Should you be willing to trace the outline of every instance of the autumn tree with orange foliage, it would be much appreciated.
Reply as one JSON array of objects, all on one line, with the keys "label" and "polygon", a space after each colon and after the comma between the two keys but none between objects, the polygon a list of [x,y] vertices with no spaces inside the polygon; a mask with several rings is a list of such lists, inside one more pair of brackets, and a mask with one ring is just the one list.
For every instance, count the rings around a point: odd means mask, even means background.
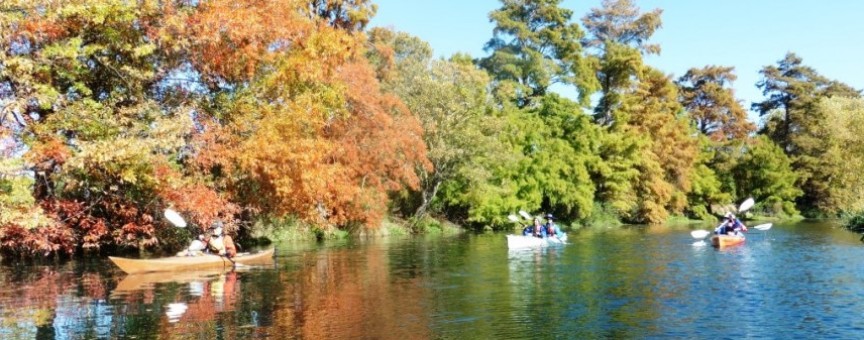
[{"label": "autumn tree with orange foliage", "polygon": [[204,228],[221,216],[228,219],[229,232],[238,231],[238,217],[253,220],[261,216],[297,216],[307,221],[335,226],[362,225],[375,226],[386,212],[387,192],[418,184],[412,168],[426,162],[419,122],[396,97],[381,94],[370,66],[363,56],[363,28],[376,10],[368,1],[306,1],[288,0],[126,2],[102,0],[85,2],[13,1],[18,10],[1,12],[0,57],[4,131],[22,153],[19,174],[13,178],[16,188],[30,186],[32,193],[16,200],[3,191],[4,216],[0,216],[0,250],[8,255],[71,253],[84,249],[123,248],[170,248],[184,242],[160,216],[163,208],[173,207],[196,226]]}]

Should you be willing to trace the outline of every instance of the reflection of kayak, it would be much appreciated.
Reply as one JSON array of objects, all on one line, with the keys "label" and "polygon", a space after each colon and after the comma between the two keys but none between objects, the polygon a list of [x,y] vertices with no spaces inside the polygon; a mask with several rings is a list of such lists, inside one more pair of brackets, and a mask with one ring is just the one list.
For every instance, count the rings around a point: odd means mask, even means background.
[{"label": "reflection of kayak", "polygon": [[273,249],[263,251],[252,254],[239,254],[230,260],[222,256],[210,254],[199,256],[190,256],[172,257],[153,259],[133,259],[118,257],[108,257],[113,262],[125,272],[130,274],[150,272],[192,270],[197,269],[220,268],[233,268],[232,260],[238,264],[249,265],[273,263]]},{"label": "reflection of kayak", "polygon": [[517,248],[521,248],[542,247],[553,245],[561,245],[566,243],[567,238],[566,233],[559,238],[540,238],[532,236],[514,235],[507,235],[508,244],[508,248],[513,249]]},{"label": "reflection of kayak", "polygon": [[733,235],[714,235],[711,239],[712,246],[720,248],[730,246],[741,244],[745,242],[745,237],[738,235],[739,236]]},{"label": "reflection of kayak", "polygon": [[180,271],[168,272],[153,272],[129,274],[120,281],[112,292],[112,296],[116,293],[127,293],[140,290],[151,289],[155,284],[172,282],[177,283],[204,282],[213,280],[226,273],[234,270],[229,267],[227,268],[217,268],[201,270]]}]

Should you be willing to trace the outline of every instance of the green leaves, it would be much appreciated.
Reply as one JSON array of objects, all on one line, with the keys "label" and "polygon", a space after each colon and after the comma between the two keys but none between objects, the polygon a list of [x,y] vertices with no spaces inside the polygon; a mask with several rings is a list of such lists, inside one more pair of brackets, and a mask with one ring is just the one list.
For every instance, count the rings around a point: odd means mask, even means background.
[{"label": "green leaves", "polygon": [[582,56],[582,47],[580,41],[584,35],[578,24],[570,22],[572,11],[560,7],[561,0],[519,0],[515,1],[503,1],[503,6],[490,14],[490,20],[496,24],[492,38],[485,47],[492,55],[479,61],[480,66],[489,71],[497,81],[514,86],[518,105],[527,106],[532,100],[542,97],[552,84],[561,83],[575,86],[582,104],[587,104],[589,95],[597,88],[593,75],[587,72],[586,61]]}]

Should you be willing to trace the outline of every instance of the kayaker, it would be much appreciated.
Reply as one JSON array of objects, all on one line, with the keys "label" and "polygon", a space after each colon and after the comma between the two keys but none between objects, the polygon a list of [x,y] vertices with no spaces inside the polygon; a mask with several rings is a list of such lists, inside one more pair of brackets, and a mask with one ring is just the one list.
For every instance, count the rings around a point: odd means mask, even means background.
[{"label": "kayaker", "polygon": [[533,220],[533,225],[527,227],[523,229],[523,236],[528,236],[541,237],[541,233],[543,229],[543,227],[541,223],[539,218],[535,217]]},{"label": "kayaker", "polygon": [[746,224],[745,226],[732,212],[727,212],[726,216],[726,220],[718,227],[716,233],[726,235],[738,235],[742,232],[747,232]]},{"label": "kayaker", "polygon": [[558,226],[554,221],[554,217],[551,213],[546,215],[547,222],[543,229],[543,237],[555,237],[560,239],[564,234]]},{"label": "kayaker", "polygon": [[209,249],[216,253],[230,258],[236,256],[236,248],[232,238],[229,236],[223,234],[223,225],[221,221],[217,221],[210,228],[211,232],[209,237],[206,241]]}]

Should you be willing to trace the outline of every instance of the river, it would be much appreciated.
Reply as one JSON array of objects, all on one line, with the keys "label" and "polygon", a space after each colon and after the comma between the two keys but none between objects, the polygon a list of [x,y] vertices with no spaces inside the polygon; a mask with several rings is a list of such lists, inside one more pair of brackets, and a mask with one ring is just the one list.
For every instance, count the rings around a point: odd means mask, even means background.
[{"label": "river", "polygon": [[834,221],[777,224],[766,233],[751,231],[746,244],[719,250],[693,239],[686,227],[658,227],[590,228],[570,232],[570,245],[510,252],[502,233],[337,241],[321,243],[279,243],[273,266],[243,268],[233,271],[186,272],[169,275],[126,275],[104,258],[50,265],[0,267],[0,338],[7,339],[295,339],[427,339],[630,338],[740,338],[744,337],[857,338],[864,336],[864,268],[864,246],[858,235],[837,227]]}]

